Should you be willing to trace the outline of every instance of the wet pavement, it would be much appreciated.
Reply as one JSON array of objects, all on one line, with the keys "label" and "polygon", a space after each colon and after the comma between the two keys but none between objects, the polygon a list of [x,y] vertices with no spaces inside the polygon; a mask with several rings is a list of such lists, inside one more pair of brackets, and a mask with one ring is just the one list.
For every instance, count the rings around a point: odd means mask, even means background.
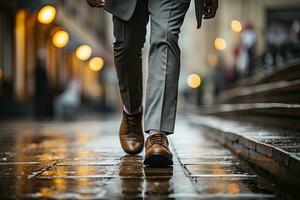
[{"label": "wet pavement", "polygon": [[71,122],[35,122],[31,121],[5,122],[0,124],[0,199],[14,199],[18,198],[33,199],[160,199],[170,198],[175,199],[270,199],[274,198],[274,185],[268,178],[260,176],[243,161],[239,159],[228,150],[217,143],[206,138],[204,132],[190,125],[185,119],[179,116],[177,120],[176,131],[174,135],[170,137],[171,143],[171,148],[174,153],[174,166],[170,168],[147,168],[142,165],[143,154],[135,156],[126,156],[120,146],[118,136],[119,116]]}]

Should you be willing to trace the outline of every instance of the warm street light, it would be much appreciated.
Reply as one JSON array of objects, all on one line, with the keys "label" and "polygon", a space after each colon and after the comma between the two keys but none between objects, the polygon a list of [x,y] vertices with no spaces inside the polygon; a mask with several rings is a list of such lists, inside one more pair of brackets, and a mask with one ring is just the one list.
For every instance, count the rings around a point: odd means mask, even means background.
[{"label": "warm street light", "polygon": [[82,45],[78,47],[76,51],[76,57],[80,60],[84,61],[88,60],[91,56],[92,55],[92,51],[91,47],[90,47],[87,45]]},{"label": "warm street light", "polygon": [[98,57],[96,57],[92,58],[89,62],[89,66],[91,70],[95,71],[99,71],[103,68],[104,64],[104,60],[102,58]]},{"label": "warm street light", "polygon": [[192,74],[188,76],[187,81],[188,86],[192,88],[198,88],[201,84],[201,77],[197,74]]},{"label": "warm street light", "polygon": [[3,68],[0,68],[0,78],[1,80],[4,76],[4,73]]},{"label": "warm street light", "polygon": [[232,20],[231,23],[231,29],[235,32],[241,32],[242,30],[242,24],[237,20]]},{"label": "warm street light", "polygon": [[68,32],[61,30],[59,31],[57,31],[54,35],[52,39],[53,44],[58,48],[62,48],[66,46],[69,40],[69,36]]},{"label": "warm street light", "polygon": [[55,19],[56,15],[56,8],[50,5],[47,5],[40,9],[40,10],[38,14],[38,21],[41,23],[45,24],[49,24]]},{"label": "warm street light", "polygon": [[208,64],[212,66],[216,66],[219,62],[219,59],[217,55],[213,54],[209,54],[207,58],[207,60]]},{"label": "warm street light", "polygon": [[215,48],[218,50],[225,50],[226,48],[226,41],[222,38],[220,37],[215,39],[215,43],[213,44],[215,44]]}]

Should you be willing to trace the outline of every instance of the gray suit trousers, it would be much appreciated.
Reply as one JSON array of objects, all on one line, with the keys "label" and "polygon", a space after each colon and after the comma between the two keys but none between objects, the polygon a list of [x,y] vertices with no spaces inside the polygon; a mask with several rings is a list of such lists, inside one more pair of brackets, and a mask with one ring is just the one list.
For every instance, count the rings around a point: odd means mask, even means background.
[{"label": "gray suit trousers", "polygon": [[142,103],[142,49],[144,45],[146,32],[146,26],[150,16],[150,45],[147,83],[145,104],[144,127],[145,131],[148,132],[153,129],[165,132],[169,134],[174,132],[178,92],[178,84],[180,69],[180,49],[178,45],[178,40],[180,29],[191,0],[138,0],[135,10],[131,18],[127,22],[115,16],[113,18],[115,42],[114,43],[114,58],[122,101],[126,108],[130,111],[138,110]]}]

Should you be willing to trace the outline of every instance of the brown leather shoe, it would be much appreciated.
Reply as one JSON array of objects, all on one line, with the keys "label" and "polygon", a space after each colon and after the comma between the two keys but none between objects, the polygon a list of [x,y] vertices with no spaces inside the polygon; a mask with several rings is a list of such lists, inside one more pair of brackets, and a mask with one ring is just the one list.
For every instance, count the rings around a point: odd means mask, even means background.
[{"label": "brown leather shoe", "polygon": [[172,159],[173,157],[171,152],[169,149],[169,143],[167,138],[164,134],[160,133],[156,133],[148,137],[146,141],[146,151],[145,156],[144,165],[147,165],[151,167],[167,167],[174,164],[173,163]]},{"label": "brown leather shoe", "polygon": [[119,132],[119,136],[122,148],[126,153],[131,154],[131,155],[140,153],[143,149],[144,145],[144,137],[142,127],[142,121],[141,123],[142,117],[142,111],[139,113],[134,115],[130,115],[123,111],[123,115],[121,124]]}]

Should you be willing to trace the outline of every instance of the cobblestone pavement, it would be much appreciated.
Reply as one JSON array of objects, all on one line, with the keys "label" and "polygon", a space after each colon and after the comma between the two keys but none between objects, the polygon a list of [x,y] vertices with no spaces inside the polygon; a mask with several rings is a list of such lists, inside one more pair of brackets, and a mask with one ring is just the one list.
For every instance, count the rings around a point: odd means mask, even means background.
[{"label": "cobblestone pavement", "polygon": [[106,118],[71,122],[41,122],[25,121],[0,123],[0,199],[20,198],[35,199],[113,199],[126,198],[164,199],[168,197],[176,199],[213,199],[217,198],[238,199],[265,199],[274,198],[274,185],[268,180],[258,175],[246,164],[240,160],[228,150],[220,146],[216,142],[210,141],[205,137],[203,131],[188,125],[184,118],[178,117],[175,134],[170,137],[173,151],[175,156],[173,168],[144,168],[142,164],[143,155],[133,156],[126,156],[120,146],[118,137],[119,117]]}]

